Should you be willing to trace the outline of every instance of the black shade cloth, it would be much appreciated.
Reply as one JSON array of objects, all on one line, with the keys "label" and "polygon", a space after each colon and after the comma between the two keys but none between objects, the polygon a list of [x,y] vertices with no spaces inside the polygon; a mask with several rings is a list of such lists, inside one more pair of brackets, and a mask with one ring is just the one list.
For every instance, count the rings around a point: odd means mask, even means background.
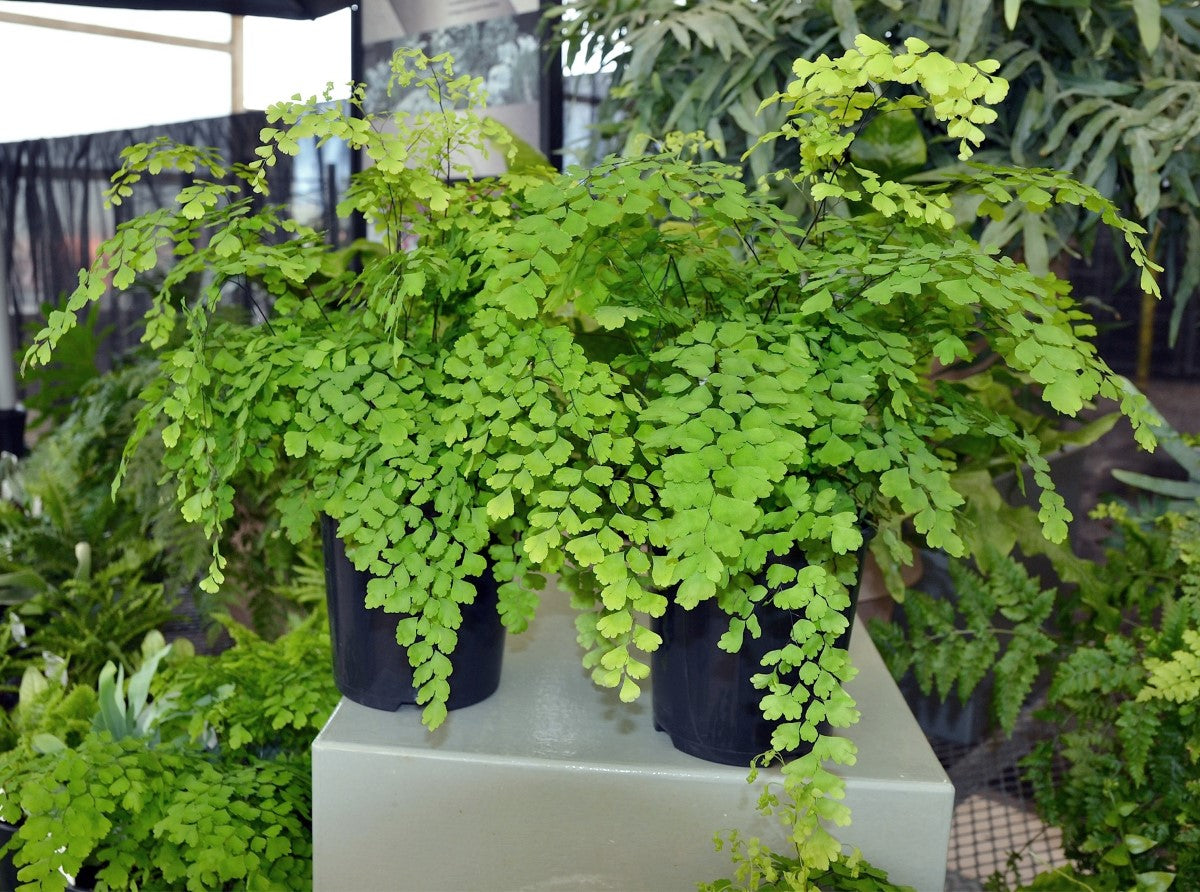
[{"label": "black shade cloth", "polygon": [[[255,111],[224,117],[59,138],[0,143],[0,251],[5,252],[7,278],[3,283],[14,325],[13,343],[19,347],[27,341],[27,325],[40,323],[44,303],[57,303],[77,286],[79,268],[89,265],[99,244],[114,233],[117,225],[139,214],[171,204],[185,180],[181,175],[148,176],[134,186],[134,194],[119,206],[105,208],[104,191],[121,163],[120,151],[127,146],[165,135],[176,142],[215,147],[229,161],[252,162],[266,114]],[[348,183],[350,156],[345,144],[333,139],[318,147],[312,140],[304,142],[297,157],[280,156],[276,165],[268,169],[269,202],[281,205],[302,222],[324,232],[334,244],[349,240],[349,222],[337,218],[333,209]],[[139,341],[141,319],[157,274],[146,274],[130,289],[101,302],[101,327],[114,327],[99,359],[106,367],[113,357]]]},{"label": "black shade cloth", "polygon": [[[210,11],[246,16],[258,16],[294,19],[314,19],[351,5],[353,0],[114,0],[71,0],[69,4],[100,7],[153,10]],[[66,0],[41,0],[41,2],[66,2]]]},{"label": "black shade cloth", "polygon": [[[249,112],[227,117],[78,136],[0,144],[0,250],[6,251],[9,303],[15,325],[14,344],[23,344],[25,322],[40,320],[42,304],[59,300],[76,287],[79,268],[89,265],[99,243],[113,234],[118,224],[134,216],[170,204],[185,181],[181,176],[164,175],[142,179],[124,204],[106,208],[103,194],[120,162],[122,148],[163,135],[180,142],[216,147],[229,160],[250,161],[266,116],[261,112]],[[112,300],[103,301],[102,322],[115,328],[107,351],[118,352],[138,341],[137,323],[147,304],[152,275]],[[295,164],[286,156],[269,173],[272,203],[288,204],[292,200]],[[317,195],[306,198],[319,227],[327,200],[316,183]]]}]

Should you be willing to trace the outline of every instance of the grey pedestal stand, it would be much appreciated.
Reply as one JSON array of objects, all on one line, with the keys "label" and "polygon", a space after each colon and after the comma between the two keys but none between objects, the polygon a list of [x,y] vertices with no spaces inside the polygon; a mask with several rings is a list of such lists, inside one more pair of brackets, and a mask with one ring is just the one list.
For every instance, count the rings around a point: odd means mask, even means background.
[{"label": "grey pedestal stand", "polygon": [[[315,742],[313,750],[315,890],[684,890],[731,872],[727,855],[713,851],[713,834],[733,828],[774,841],[781,830],[756,813],[757,788],[746,783],[746,770],[708,763],[674,750],[666,735],[653,730],[648,701],[627,705],[593,686],[579,665],[572,618],[564,596],[546,593],[538,618],[525,635],[509,637],[500,691],[485,702],[456,712],[432,735],[421,726],[415,707],[388,714],[343,700]],[[857,765],[844,769],[853,822],[837,834],[898,880],[925,892],[942,890],[954,790],[922,735],[863,627],[854,631],[851,652],[860,674],[850,687],[864,717],[849,733],[860,749]]]}]

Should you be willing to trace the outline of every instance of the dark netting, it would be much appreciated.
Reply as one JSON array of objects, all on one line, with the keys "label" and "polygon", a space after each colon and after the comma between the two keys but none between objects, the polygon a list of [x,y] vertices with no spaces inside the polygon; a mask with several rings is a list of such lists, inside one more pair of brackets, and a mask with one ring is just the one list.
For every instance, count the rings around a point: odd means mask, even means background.
[{"label": "dark netting", "polygon": [[[7,284],[17,345],[27,342],[29,326],[39,323],[45,304],[58,302],[76,286],[78,269],[89,264],[99,243],[113,234],[117,225],[133,216],[171,203],[184,180],[176,176],[150,177],[137,184],[133,195],[118,207],[105,207],[104,192],[126,146],[165,135],[178,142],[216,147],[228,161],[253,161],[259,133],[266,121],[263,112],[248,112],[228,117],[78,136],[0,144],[0,251],[6,252]],[[345,237],[345,224],[334,219],[335,196],[344,190],[349,166],[348,153],[343,145],[327,144],[319,149],[310,145],[295,159],[282,158],[269,172],[270,201],[288,205],[306,223],[330,232],[340,241]],[[152,274],[143,283],[101,302],[100,328],[113,329],[100,348],[99,364],[107,368],[113,357],[139,341],[139,321],[148,304]]]},{"label": "dark netting", "polygon": [[[1113,244],[1109,230],[1101,229],[1090,259],[1072,261],[1068,275],[1076,296],[1088,302],[1098,327],[1097,345],[1101,356],[1119,373],[1133,375],[1137,367],[1142,298],[1138,277],[1131,272],[1129,263]],[[1153,322],[1151,374],[1156,378],[1200,379],[1200,293],[1194,293],[1186,303],[1176,343],[1170,344],[1169,325],[1174,299],[1166,296],[1156,307]],[[1165,266],[1162,282],[1164,293],[1172,294],[1183,264],[1184,239],[1176,239],[1158,260]]]}]

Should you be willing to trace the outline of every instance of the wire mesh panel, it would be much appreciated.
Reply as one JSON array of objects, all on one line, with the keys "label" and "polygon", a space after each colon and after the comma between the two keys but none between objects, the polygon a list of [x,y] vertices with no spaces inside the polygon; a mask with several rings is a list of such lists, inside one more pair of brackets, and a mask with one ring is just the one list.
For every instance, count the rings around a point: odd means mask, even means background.
[{"label": "wire mesh panel", "polygon": [[1025,718],[1010,739],[996,734],[972,745],[930,736],[930,744],[955,785],[956,800],[947,860],[946,892],[976,892],[996,872],[1004,876],[1010,888],[1030,881],[1039,873],[1067,863],[1062,847],[1061,831],[1042,822],[1036,814],[1031,791],[1020,775],[1019,761],[1031,750],[1042,728]]}]

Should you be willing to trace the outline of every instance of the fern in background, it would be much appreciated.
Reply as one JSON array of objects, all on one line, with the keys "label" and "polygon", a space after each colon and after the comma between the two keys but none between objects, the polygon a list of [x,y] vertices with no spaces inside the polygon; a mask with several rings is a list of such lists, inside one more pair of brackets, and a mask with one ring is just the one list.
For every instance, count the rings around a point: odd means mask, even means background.
[{"label": "fern in background", "polygon": [[[25,373],[22,380],[25,406],[35,424],[59,425],[73,412],[76,401],[90,383],[101,374],[99,356],[104,343],[112,332],[112,326],[101,326],[99,320],[99,307],[92,307],[83,315],[78,327],[71,332],[69,343],[53,364]],[[42,306],[42,316],[46,317],[66,302],[65,294],[56,305],[48,302]],[[32,337],[41,324],[40,318],[29,325],[28,337]]]},{"label": "fern in background", "polygon": [[984,577],[959,560],[948,565],[957,595],[954,601],[938,598],[917,590],[907,591],[904,601],[905,628],[896,624],[873,621],[871,631],[894,676],[900,679],[911,668],[924,694],[935,690],[943,701],[955,690],[964,703],[989,672],[996,674],[991,709],[999,727],[1011,733],[1021,708],[1034,688],[1034,683],[1057,650],[1057,643],[1047,627],[1056,604],[1056,591],[1043,589],[1021,564],[1010,558],[992,559],[992,570]]},{"label": "fern in background", "polygon": [[[57,425],[44,434],[24,461],[0,463],[4,497],[0,499],[0,602],[16,605],[79,576],[76,548],[86,544],[91,568],[112,578],[119,573],[160,588],[164,604],[190,598],[202,618],[229,609],[263,633],[274,637],[289,626],[289,616],[306,614],[308,609],[281,599],[277,593],[293,591],[294,569],[305,558],[311,564],[320,547],[315,535],[296,546],[280,535],[274,506],[285,471],[261,486],[244,488],[225,540],[231,560],[230,585],[215,596],[204,595],[195,584],[209,562],[209,544],[197,526],[185,522],[174,505],[174,481],[163,476],[161,436],[148,436],[127,456],[123,451],[142,403],[138,398],[157,371],[157,362],[136,352],[123,358],[116,369],[85,384]],[[124,459],[126,470],[125,485],[115,494],[110,484]],[[148,625],[126,639],[132,643],[154,625]],[[221,630],[215,621],[206,619],[213,634]]]},{"label": "fern in background", "polygon": [[330,669],[332,659],[324,609],[318,609],[296,628],[274,641],[265,640],[249,629],[230,622],[225,623],[236,645],[219,656],[200,656],[168,666],[155,682],[155,693],[175,692],[182,702],[196,704],[196,708],[184,718],[183,729],[191,740],[213,739],[226,756],[275,756],[281,753],[305,753],[339,698]]},{"label": "fern in background", "polygon": [[[7,732],[13,745],[0,755],[0,818],[20,822],[11,848],[22,889],[64,889],[70,879],[108,889],[169,888],[196,890],[232,888],[303,888],[311,885],[311,740],[339,698],[329,673],[329,643],[321,615],[270,643],[243,629],[232,629],[237,645],[217,657],[166,656],[162,640],[145,650],[142,668],[127,681],[109,665],[99,689],[77,686],[68,691],[50,681],[26,686]],[[151,681],[158,659],[168,660]]]},{"label": "fern in background", "polygon": [[[998,561],[986,578],[961,565],[951,565],[958,598],[942,601],[911,591],[904,602],[908,628],[874,623],[872,631],[895,674],[913,669],[924,690],[969,695],[989,668],[996,674],[992,706],[1000,726],[1009,732],[1041,672],[1051,677],[1036,715],[1050,730],[1023,764],[1024,775],[1033,784],[1039,816],[1062,829],[1064,849],[1075,865],[1042,876],[1032,888],[1137,889],[1195,888],[1200,881],[1200,629],[1200,502],[1184,511],[1165,512],[1146,525],[1123,505],[1104,505],[1096,514],[1111,519],[1116,533],[1105,560],[1081,585],[1059,591],[1042,589],[1018,563]],[[992,888],[1005,888],[1003,876],[996,875]]]}]

